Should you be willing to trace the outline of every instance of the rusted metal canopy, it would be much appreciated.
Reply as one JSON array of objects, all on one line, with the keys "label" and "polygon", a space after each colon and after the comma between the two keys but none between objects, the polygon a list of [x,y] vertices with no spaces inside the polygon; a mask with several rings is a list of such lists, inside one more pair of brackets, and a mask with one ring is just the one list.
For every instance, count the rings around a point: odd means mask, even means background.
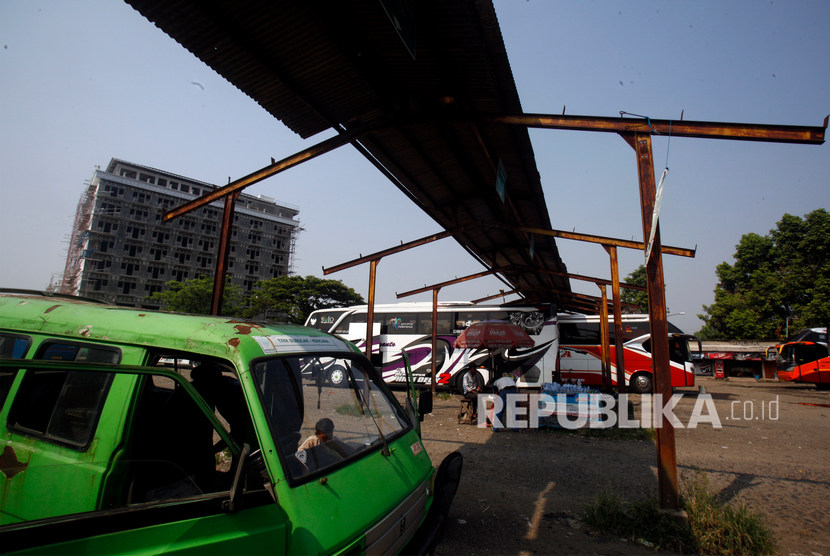
[{"label": "rusted metal canopy", "polygon": [[[488,268],[532,267],[566,273],[553,237],[531,235],[515,226],[552,229],[527,129],[464,117],[468,114],[510,114],[523,112],[491,0],[403,1],[405,29],[399,34],[380,0],[327,1],[251,0],[127,0],[133,7],[303,138],[331,129],[341,134],[370,129],[350,142],[420,208],[445,229],[454,231],[455,240]],[[525,297],[533,301],[557,301],[566,308],[568,298],[555,292],[570,292],[569,280],[561,274],[507,270],[500,274]],[[501,227],[470,226],[484,221],[513,225]],[[504,196],[496,188],[504,184]]]}]

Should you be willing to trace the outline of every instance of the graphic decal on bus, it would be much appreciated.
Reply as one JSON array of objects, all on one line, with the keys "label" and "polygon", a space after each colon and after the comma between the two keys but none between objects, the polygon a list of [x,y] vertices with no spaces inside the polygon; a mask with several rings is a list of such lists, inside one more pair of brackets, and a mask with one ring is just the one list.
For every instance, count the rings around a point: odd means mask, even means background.
[{"label": "graphic decal on bus", "polygon": [[[475,366],[484,383],[489,384],[504,372],[514,376],[520,386],[539,387],[543,382],[551,380],[555,372],[558,349],[558,334],[555,315],[548,319],[546,313],[550,308],[507,306],[480,306],[469,303],[441,303],[437,310],[436,347],[434,357],[432,347],[432,303],[402,303],[375,306],[373,322],[372,359],[387,383],[403,383],[406,379],[401,351],[407,351],[415,382],[430,385],[433,360],[436,368],[436,385],[459,390],[464,368]],[[464,349],[456,347],[456,339],[469,325],[486,321],[505,321],[520,327],[528,333],[536,344],[532,348],[499,350],[475,349]],[[318,310],[310,315],[307,324],[332,333],[352,342],[365,352],[366,342],[366,305],[346,308]]]}]

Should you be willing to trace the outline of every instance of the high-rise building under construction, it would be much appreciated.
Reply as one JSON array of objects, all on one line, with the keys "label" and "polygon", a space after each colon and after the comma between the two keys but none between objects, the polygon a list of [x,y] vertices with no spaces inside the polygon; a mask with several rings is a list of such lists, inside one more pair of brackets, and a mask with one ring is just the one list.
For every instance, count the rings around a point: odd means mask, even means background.
[{"label": "high-rise building under construction", "polygon": [[[148,299],[153,292],[161,291],[169,280],[183,281],[202,276],[214,276],[224,202],[217,201],[168,222],[162,222],[162,213],[217,188],[212,184],[113,158],[105,170],[96,169],[81,196],[75,218],[60,291],[128,306],[156,308],[160,302]],[[296,235],[300,231],[299,209],[266,197],[241,194],[236,202],[228,260],[228,272],[232,282],[249,292],[257,281],[289,274],[292,268]]]}]

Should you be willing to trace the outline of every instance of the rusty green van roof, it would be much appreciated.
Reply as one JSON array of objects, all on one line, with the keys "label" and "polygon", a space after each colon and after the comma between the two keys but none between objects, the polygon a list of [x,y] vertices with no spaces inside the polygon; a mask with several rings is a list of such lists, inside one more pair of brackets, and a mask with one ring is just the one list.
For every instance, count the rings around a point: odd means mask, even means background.
[{"label": "rusty green van roof", "polygon": [[230,359],[251,359],[264,355],[313,351],[342,351],[351,349],[349,344],[332,336],[314,329],[289,324],[273,324],[222,317],[180,314],[114,306],[67,296],[52,296],[35,292],[0,292],[0,329],[25,333],[38,333],[82,340],[91,340],[198,353]]}]

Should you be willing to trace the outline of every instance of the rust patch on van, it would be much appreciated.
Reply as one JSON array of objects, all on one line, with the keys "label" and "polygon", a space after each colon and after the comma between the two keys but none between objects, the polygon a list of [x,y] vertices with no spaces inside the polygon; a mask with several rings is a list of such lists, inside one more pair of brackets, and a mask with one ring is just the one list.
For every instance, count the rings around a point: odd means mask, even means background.
[{"label": "rust patch on van", "polygon": [[239,334],[243,334],[248,335],[250,334],[252,329],[250,325],[244,324],[238,324],[233,327],[237,330],[238,335]]},{"label": "rust patch on van", "polygon": [[239,338],[232,338],[227,342],[231,347],[236,348],[240,345],[241,342]]},{"label": "rust patch on van", "polygon": [[5,446],[0,457],[0,470],[7,478],[11,479],[16,475],[26,470],[28,463],[24,463],[19,461],[14,450],[11,446]]},{"label": "rust patch on van", "polygon": [[54,305],[45,310],[44,313],[47,314],[56,309],[62,306],[59,304],[55,304],[57,305]]}]

